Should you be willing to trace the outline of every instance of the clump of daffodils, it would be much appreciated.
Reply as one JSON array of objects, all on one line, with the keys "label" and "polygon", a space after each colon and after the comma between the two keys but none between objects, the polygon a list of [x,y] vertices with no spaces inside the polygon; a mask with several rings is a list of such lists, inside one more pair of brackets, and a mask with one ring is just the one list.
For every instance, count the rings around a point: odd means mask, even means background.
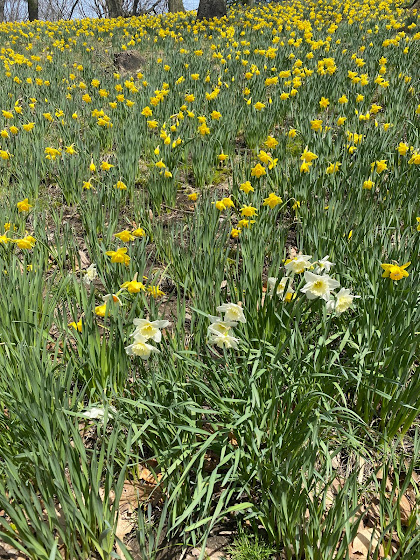
[{"label": "clump of daffodils", "polygon": [[207,333],[209,344],[215,345],[222,349],[228,349],[232,348],[237,349],[240,341],[237,337],[233,336],[233,329],[237,326],[238,322],[246,323],[246,319],[242,308],[239,304],[229,303],[225,303],[216,308],[218,312],[224,313],[224,317],[209,316],[211,323],[208,328]]},{"label": "clump of daffodils", "polygon": [[297,255],[286,260],[285,265],[286,275],[280,279],[273,277],[268,278],[269,295],[272,297],[274,293],[284,301],[290,301],[296,297],[295,291],[293,288],[294,276],[303,274],[305,283],[300,290],[310,300],[321,299],[325,301],[328,312],[334,312],[338,315],[348,310],[353,303],[354,298],[359,297],[352,294],[350,290],[342,287],[339,292],[335,292],[340,287],[340,283],[328,274],[334,265],[329,259],[329,254],[315,262],[311,262],[312,256],[308,255]]},{"label": "clump of daffodils", "polygon": [[136,327],[134,331],[130,336],[134,338],[133,343],[125,348],[127,355],[133,355],[140,356],[143,360],[147,360],[150,356],[152,352],[159,352],[159,350],[149,342],[152,341],[159,343],[162,337],[162,334],[160,329],[168,327],[170,323],[166,320],[160,320],[150,321],[146,319],[141,319],[140,318],[132,320]]}]

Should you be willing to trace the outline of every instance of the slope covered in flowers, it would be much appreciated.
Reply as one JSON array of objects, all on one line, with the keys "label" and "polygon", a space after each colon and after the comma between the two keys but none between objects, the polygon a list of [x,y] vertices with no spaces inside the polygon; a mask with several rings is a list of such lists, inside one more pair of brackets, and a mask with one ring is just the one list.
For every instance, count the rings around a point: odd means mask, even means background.
[{"label": "slope covered in flowers", "polygon": [[[339,559],[362,557],[355,543],[367,538],[374,558],[419,558],[417,471],[420,465],[417,425],[420,406],[419,356],[420,126],[420,14],[397,3],[320,1],[262,5],[248,11],[234,6],[222,21],[196,22],[193,13],[123,19],[0,24],[0,267],[0,539],[31,559],[136,557],[138,547],[145,558],[153,558],[163,527],[166,540],[195,546],[218,523],[229,521],[258,530],[283,558]],[[115,65],[123,53],[139,61],[134,72]],[[128,494],[131,508],[121,507]]]}]

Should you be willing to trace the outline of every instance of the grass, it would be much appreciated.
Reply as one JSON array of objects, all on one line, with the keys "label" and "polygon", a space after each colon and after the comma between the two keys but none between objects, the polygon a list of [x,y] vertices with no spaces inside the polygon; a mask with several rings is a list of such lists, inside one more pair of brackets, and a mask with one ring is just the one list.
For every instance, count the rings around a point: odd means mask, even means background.
[{"label": "grass", "polygon": [[270,560],[275,552],[273,548],[269,547],[258,539],[258,536],[250,536],[245,533],[236,539],[228,550],[231,560]]}]

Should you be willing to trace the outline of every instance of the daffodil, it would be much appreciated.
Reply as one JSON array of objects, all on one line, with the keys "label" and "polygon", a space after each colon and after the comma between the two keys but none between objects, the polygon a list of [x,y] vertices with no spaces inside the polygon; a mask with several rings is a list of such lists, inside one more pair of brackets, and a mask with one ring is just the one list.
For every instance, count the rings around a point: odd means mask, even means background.
[{"label": "daffodil", "polygon": [[419,165],[420,165],[420,152],[415,151],[410,158],[409,162],[408,160],[409,165],[414,165],[412,164]]},{"label": "daffodil", "polygon": [[82,320],[80,319],[77,323],[75,322],[74,321],[69,323],[68,326],[71,327],[80,332],[82,332]]},{"label": "daffodil", "polygon": [[247,194],[250,192],[254,192],[254,189],[251,184],[250,181],[246,181],[240,185],[240,190],[244,192]]},{"label": "daffodil", "polygon": [[125,243],[136,240],[135,239],[135,236],[127,230],[124,230],[120,232],[113,235]]},{"label": "daffodil", "polygon": [[274,149],[279,143],[273,136],[268,136],[266,141],[264,143],[266,147],[270,149]]},{"label": "daffodil", "polygon": [[388,167],[386,163],[386,160],[379,160],[375,162],[371,166],[373,169],[376,164],[376,172],[379,174],[388,169]]},{"label": "daffodil", "polygon": [[261,111],[266,108],[266,105],[263,103],[258,101],[254,104],[254,108],[258,111]]},{"label": "daffodil", "polygon": [[36,240],[35,238],[29,235],[28,235],[23,238],[19,239],[13,239],[15,240],[10,239],[11,242],[16,243],[19,248],[23,250],[29,250],[33,248],[35,246]]},{"label": "daffodil", "polygon": [[380,264],[384,270],[382,277],[386,278],[390,278],[391,280],[398,281],[405,277],[409,277],[409,273],[405,270],[412,262],[408,262],[400,266],[396,263],[392,264]]},{"label": "daffodil", "polygon": [[266,175],[266,169],[259,163],[257,163],[251,170],[251,176],[254,176],[258,178],[264,175]]},{"label": "daffodil", "polygon": [[304,276],[306,283],[301,290],[307,297],[308,299],[312,300],[318,298],[324,299],[327,302],[331,296],[331,291],[339,287],[340,283],[326,274],[320,276],[309,271],[305,271]]},{"label": "daffodil", "polygon": [[111,257],[111,262],[114,263],[124,263],[127,267],[131,259],[130,258],[126,253],[127,253],[127,248],[120,248],[116,250],[118,251],[108,251],[107,250],[106,255]]},{"label": "daffodil", "polygon": [[320,107],[322,108],[326,108],[328,107],[330,103],[328,98],[322,97],[321,96],[321,100],[319,102]]},{"label": "daffodil", "polygon": [[92,263],[86,270],[83,278],[83,282],[87,285],[89,285],[96,279],[98,275],[97,273],[96,264]]},{"label": "daffodil", "polygon": [[263,206],[268,206],[272,209],[277,205],[282,203],[282,199],[274,193],[270,193],[268,197],[264,199]]},{"label": "daffodil", "polygon": [[70,155],[73,155],[77,153],[74,147],[74,144],[70,144],[72,145],[66,146],[65,151],[67,153]]},{"label": "daffodil", "polygon": [[110,302],[118,306],[122,306],[122,302],[118,295],[116,294],[107,294],[103,296],[103,299],[105,302],[106,303]]},{"label": "daffodil", "polygon": [[28,199],[28,198],[25,199],[17,203],[17,207],[19,212],[26,212],[30,210],[33,206],[29,204]]},{"label": "daffodil", "polygon": [[311,129],[317,131],[322,131],[322,125],[323,121],[319,119],[315,119],[315,120],[310,121],[311,125]]},{"label": "daffodil", "polygon": [[158,287],[160,286],[148,286],[146,289],[146,291],[155,299],[159,299],[157,298],[167,295]]},{"label": "daffodil", "polygon": [[354,296],[349,289],[341,288],[339,292],[336,294],[334,299],[327,300],[326,307],[328,312],[334,312],[338,315],[348,310],[352,305],[354,299],[361,296]]},{"label": "daffodil", "polygon": [[241,215],[245,217],[252,217],[255,215],[256,215],[257,210],[255,207],[247,205],[246,205],[241,208]]},{"label": "daffodil", "polygon": [[327,167],[326,172],[329,175],[336,173],[341,165],[341,163],[339,162],[334,162],[336,163],[332,163]]},{"label": "daffodil", "polygon": [[301,274],[307,269],[311,268],[312,264],[309,260],[313,257],[309,255],[299,255],[285,261],[285,268],[287,272],[291,272],[297,274]]},{"label": "daffodil", "polygon": [[130,336],[134,337],[135,339],[140,338],[145,341],[150,339],[158,343],[161,341],[162,334],[160,329],[166,328],[170,325],[169,321],[165,320],[160,320],[150,321],[146,319],[141,318],[133,319],[133,323],[136,327],[134,332]]},{"label": "daffodil", "polygon": [[222,349],[232,349],[230,348],[237,349],[238,347],[239,339],[233,336],[226,332],[227,333],[213,334],[210,336],[208,341],[209,343],[217,346]]},{"label": "daffodil", "polygon": [[374,182],[372,180],[368,179],[369,180],[365,180],[363,184],[363,189],[371,190],[374,185]]},{"label": "daffodil", "polygon": [[307,163],[313,163],[311,162],[318,158],[318,156],[312,152],[308,150],[308,147],[305,147],[304,151],[302,154],[300,159],[304,162]]},{"label": "daffodil", "polygon": [[137,279],[138,273],[136,273],[133,279],[133,280],[125,282],[120,286],[121,289],[125,289],[130,293],[138,293],[141,291],[145,291],[145,287],[142,282],[137,281]]},{"label": "daffodil", "polygon": [[224,303],[216,308],[218,312],[225,314],[224,321],[230,322],[232,321],[237,322],[246,323],[246,320],[243,309],[239,304],[229,303]]}]

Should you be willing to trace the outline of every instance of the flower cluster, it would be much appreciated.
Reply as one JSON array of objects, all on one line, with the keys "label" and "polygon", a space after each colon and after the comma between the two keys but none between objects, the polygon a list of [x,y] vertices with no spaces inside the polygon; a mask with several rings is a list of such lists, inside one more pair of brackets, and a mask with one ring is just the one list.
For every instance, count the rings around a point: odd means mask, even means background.
[{"label": "flower cluster", "polygon": [[209,344],[215,345],[222,349],[238,348],[239,339],[231,334],[233,328],[237,326],[239,321],[241,323],[246,323],[246,319],[241,305],[232,303],[225,303],[217,307],[217,311],[224,314],[223,318],[215,316],[209,316],[211,323],[208,328],[207,331],[208,340]]},{"label": "flower cluster", "polygon": [[166,328],[171,324],[166,320],[160,320],[150,321],[146,319],[133,319],[133,323],[136,327],[134,331],[130,336],[134,338],[133,343],[125,348],[127,354],[130,355],[140,356],[143,360],[147,360],[150,356],[152,352],[159,352],[159,350],[149,342],[152,341],[159,343],[161,340],[162,334],[160,329]]},{"label": "flower cluster", "polygon": [[329,312],[334,312],[338,315],[348,310],[357,296],[353,295],[349,289],[341,288],[339,292],[335,292],[340,286],[340,282],[332,278],[328,273],[334,264],[328,260],[329,255],[315,262],[311,262],[312,256],[300,254],[286,260],[284,268],[287,274],[280,279],[273,277],[269,277],[267,282],[270,296],[276,295],[285,301],[290,301],[297,296],[293,288],[294,276],[303,274],[305,283],[300,290],[310,300],[321,299],[325,301]]}]

